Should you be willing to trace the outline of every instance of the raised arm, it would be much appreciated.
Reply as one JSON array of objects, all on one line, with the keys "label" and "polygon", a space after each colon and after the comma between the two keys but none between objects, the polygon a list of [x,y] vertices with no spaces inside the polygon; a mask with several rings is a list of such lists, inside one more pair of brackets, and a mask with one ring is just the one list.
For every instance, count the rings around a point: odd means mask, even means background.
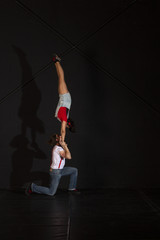
[{"label": "raised arm", "polygon": [[60,144],[64,150],[65,151],[61,151],[60,153],[61,157],[68,159],[71,159],[72,158],[71,155],[69,148],[68,148],[66,143],[63,141],[62,140],[61,138],[59,142]]},{"label": "raised arm", "polygon": [[61,132],[62,142],[64,142],[66,133],[66,130],[67,122],[63,121],[61,123],[61,130],[60,134]]}]

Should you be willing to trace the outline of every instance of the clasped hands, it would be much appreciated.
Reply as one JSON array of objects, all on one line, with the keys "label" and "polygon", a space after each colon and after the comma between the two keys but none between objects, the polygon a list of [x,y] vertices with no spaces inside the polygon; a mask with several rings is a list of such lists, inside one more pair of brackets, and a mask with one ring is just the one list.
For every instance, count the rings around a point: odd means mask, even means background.
[{"label": "clasped hands", "polygon": [[67,146],[66,142],[63,141],[61,135],[59,138],[59,143],[63,148],[67,147]]}]

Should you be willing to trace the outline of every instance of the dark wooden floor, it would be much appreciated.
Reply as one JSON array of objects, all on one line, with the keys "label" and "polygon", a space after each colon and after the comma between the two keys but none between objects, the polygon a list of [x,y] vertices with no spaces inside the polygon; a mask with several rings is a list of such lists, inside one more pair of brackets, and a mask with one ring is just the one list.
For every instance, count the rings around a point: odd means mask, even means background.
[{"label": "dark wooden floor", "polygon": [[160,189],[137,190],[121,189],[107,189],[105,190],[85,190],[81,191],[81,194],[76,196],[70,195],[66,192],[61,190],[58,191],[55,197],[50,197],[42,195],[38,195],[34,194],[29,197],[25,196],[23,191],[14,191],[0,190],[0,240],[11,239],[19,239],[58,240],[80,240],[125,239],[129,240],[133,239],[150,240],[160,240]]}]

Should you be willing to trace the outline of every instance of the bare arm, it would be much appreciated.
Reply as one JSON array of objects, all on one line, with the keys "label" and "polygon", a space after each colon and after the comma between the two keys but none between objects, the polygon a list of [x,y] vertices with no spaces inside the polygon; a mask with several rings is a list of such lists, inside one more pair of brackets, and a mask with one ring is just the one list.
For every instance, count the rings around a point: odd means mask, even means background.
[{"label": "bare arm", "polygon": [[60,140],[59,142],[62,147],[63,147],[64,151],[61,151],[60,153],[61,157],[68,159],[71,159],[72,158],[71,155],[69,148],[68,148],[66,143],[64,141]]},{"label": "bare arm", "polygon": [[66,130],[67,122],[63,121],[61,123],[61,132],[62,142],[64,142],[66,133]]}]

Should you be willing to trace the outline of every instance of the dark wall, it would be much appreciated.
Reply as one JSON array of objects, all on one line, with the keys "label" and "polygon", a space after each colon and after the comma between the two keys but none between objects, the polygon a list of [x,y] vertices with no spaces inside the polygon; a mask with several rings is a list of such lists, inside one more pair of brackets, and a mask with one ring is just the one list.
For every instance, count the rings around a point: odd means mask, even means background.
[{"label": "dark wall", "polygon": [[[79,170],[78,187],[83,188],[106,187],[160,187],[160,162],[159,143],[160,127],[159,62],[159,2],[155,0],[139,0],[135,1],[127,0],[101,0],[97,2],[91,1],[55,1],[51,0],[31,1],[24,0],[18,1],[11,1],[5,0],[0,2],[1,50],[1,68],[0,75],[1,79],[0,98],[1,121],[0,160],[0,188],[19,187],[24,187],[27,181],[36,179],[38,183],[48,184],[48,170],[51,158],[51,149],[46,142],[52,133],[59,132],[60,123],[53,117],[58,100],[57,85],[57,77],[54,65],[51,62],[52,53],[60,54],[67,84],[72,96],[71,116],[75,120],[77,130],[76,134],[67,133],[66,140],[72,153],[72,161],[68,160],[67,165],[76,166]],[[64,179],[61,184],[65,187],[66,183]]]}]

